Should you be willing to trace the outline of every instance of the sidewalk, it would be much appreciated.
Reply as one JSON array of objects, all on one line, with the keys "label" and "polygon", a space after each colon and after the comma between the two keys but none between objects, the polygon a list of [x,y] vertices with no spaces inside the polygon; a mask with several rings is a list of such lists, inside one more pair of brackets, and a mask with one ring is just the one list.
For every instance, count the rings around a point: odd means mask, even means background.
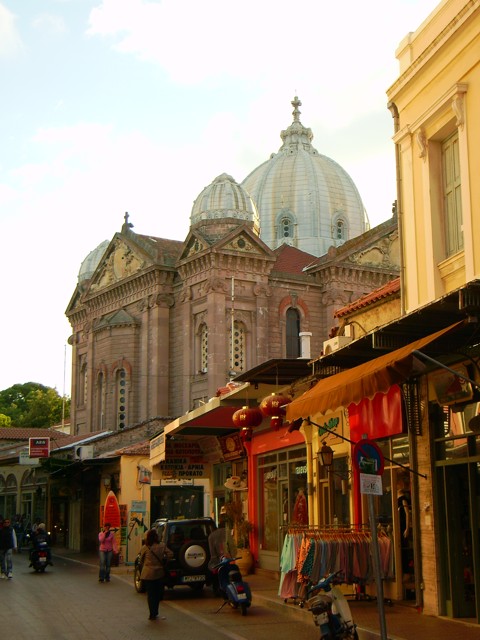
[{"label": "sidewalk", "polygon": [[[398,604],[391,606],[385,605],[386,630],[389,640],[418,640],[422,638],[426,640],[448,640],[461,636],[461,640],[480,640],[480,625],[442,617],[429,616],[417,612],[415,607]],[[254,601],[270,608],[279,608],[283,615],[293,616],[303,620],[311,620],[311,613],[306,609],[290,601],[286,603],[278,594],[278,584],[276,580],[258,573],[248,575],[247,579],[253,592]],[[353,617],[358,629],[360,640],[380,640],[380,625],[377,605],[376,601],[363,601],[349,600]],[[53,557],[62,557],[98,567],[98,558],[96,554],[88,553],[81,553],[59,548],[52,548]],[[131,575],[133,583],[133,565],[121,565],[111,569],[113,575]]]}]

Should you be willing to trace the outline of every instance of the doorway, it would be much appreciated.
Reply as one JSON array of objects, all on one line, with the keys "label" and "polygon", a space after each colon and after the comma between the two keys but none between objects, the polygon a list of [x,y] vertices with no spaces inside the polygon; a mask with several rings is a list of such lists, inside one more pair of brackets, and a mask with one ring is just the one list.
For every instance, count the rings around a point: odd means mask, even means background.
[{"label": "doorway", "polygon": [[437,468],[438,504],[440,519],[439,527],[441,543],[440,552],[443,613],[454,618],[473,618],[478,620],[479,600],[479,592],[480,530],[479,526],[480,494],[480,462],[467,462]]}]

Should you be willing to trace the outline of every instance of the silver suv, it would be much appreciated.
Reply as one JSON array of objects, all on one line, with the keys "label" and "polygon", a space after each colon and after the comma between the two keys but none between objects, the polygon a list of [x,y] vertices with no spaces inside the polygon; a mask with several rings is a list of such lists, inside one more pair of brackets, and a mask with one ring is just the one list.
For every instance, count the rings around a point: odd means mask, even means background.
[{"label": "silver suv", "polygon": [[[208,569],[208,564],[210,557],[208,543],[208,535],[216,529],[215,521],[207,516],[202,518],[173,520],[160,519],[154,522],[153,526],[157,531],[160,541],[165,543],[174,553],[174,558],[168,561],[166,568],[165,586],[169,588],[179,585],[186,585],[197,591],[201,591],[205,584],[212,584],[211,574]],[[137,592],[144,592],[145,588],[140,577],[139,555],[136,557],[134,572],[134,582]]]}]

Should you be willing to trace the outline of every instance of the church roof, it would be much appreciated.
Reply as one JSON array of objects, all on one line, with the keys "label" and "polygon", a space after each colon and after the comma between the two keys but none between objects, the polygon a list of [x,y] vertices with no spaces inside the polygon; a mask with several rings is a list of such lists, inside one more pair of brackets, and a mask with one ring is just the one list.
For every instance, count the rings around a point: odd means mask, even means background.
[{"label": "church roof", "polygon": [[195,201],[192,208],[190,221],[192,227],[206,221],[215,221],[229,219],[251,222],[258,231],[259,224],[258,211],[252,199],[242,186],[237,183],[232,176],[224,173],[215,178],[211,184],[204,188]]},{"label": "church roof", "polygon": [[286,244],[282,244],[279,248],[275,250],[276,261],[273,268],[274,271],[286,273],[293,273],[304,274],[304,268],[311,264],[316,258],[310,254],[290,246]]},{"label": "church roof", "polygon": [[350,238],[360,235],[366,230],[368,221],[360,195],[351,177],[340,165],[330,158],[319,153],[312,145],[313,132],[300,122],[300,100],[296,96],[292,102],[294,108],[292,124],[281,133],[282,145],[277,153],[272,154],[270,158],[250,173],[241,184],[252,197],[259,211],[262,240],[273,249],[283,243],[287,243],[316,256],[323,255],[331,245],[338,245]]}]

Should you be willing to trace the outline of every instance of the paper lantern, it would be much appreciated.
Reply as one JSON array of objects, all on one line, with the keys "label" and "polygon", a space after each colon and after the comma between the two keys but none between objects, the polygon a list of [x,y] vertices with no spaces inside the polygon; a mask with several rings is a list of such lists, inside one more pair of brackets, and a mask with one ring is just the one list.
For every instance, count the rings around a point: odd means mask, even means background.
[{"label": "paper lantern", "polygon": [[250,428],[242,428],[239,435],[242,441],[243,442],[251,442],[253,435],[253,430]]},{"label": "paper lantern", "polygon": [[260,410],[264,416],[275,417],[284,416],[286,412],[284,407],[292,401],[285,396],[273,393],[263,399],[260,405]]},{"label": "paper lantern", "polygon": [[241,428],[247,428],[256,427],[260,425],[263,419],[263,415],[259,408],[250,408],[245,406],[233,414],[232,419],[234,425]]},{"label": "paper lantern", "polygon": [[283,424],[283,417],[281,416],[272,416],[270,422],[270,426],[273,430],[277,431]]}]

